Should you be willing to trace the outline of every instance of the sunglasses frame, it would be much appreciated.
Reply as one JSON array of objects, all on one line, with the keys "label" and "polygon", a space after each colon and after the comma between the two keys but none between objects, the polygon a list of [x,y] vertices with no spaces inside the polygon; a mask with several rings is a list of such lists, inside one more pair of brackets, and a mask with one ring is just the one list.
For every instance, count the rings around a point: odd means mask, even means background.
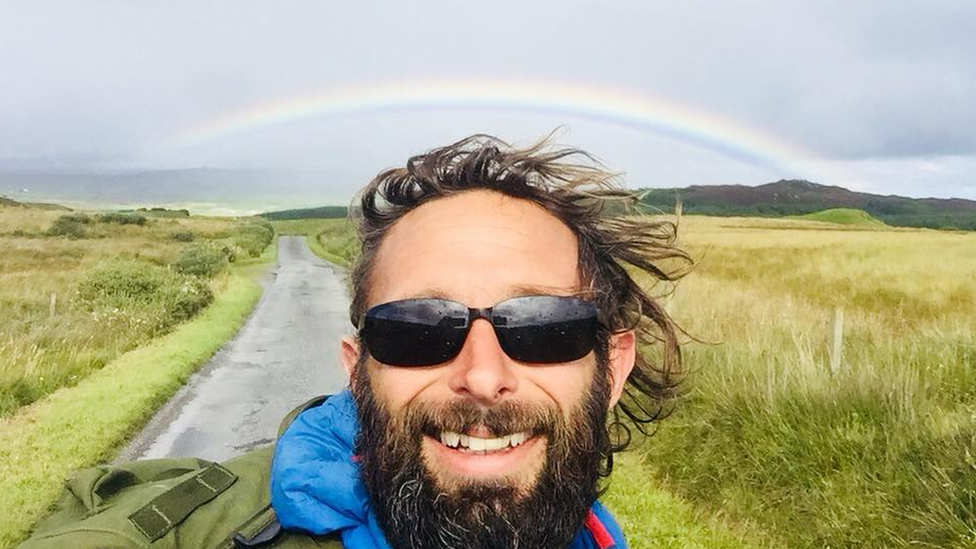
[{"label": "sunglasses frame", "polygon": [[[538,364],[550,364],[574,361],[585,356],[595,348],[602,327],[597,307],[591,302],[576,296],[538,294],[514,296],[501,301],[490,307],[477,308],[452,300],[436,297],[398,300],[377,305],[369,309],[361,318],[358,326],[360,338],[371,355],[384,364],[400,367],[436,366],[453,360],[460,352],[475,320],[484,319],[490,323],[502,349],[513,360]],[[422,335],[412,342],[420,344],[433,330],[441,330],[442,337],[431,342],[442,347],[439,353],[429,351],[406,357],[386,348],[376,354],[376,340],[370,345],[372,328],[383,322],[399,322],[407,326],[427,326]],[[549,341],[541,348],[535,348],[529,340],[561,327],[559,336],[566,336],[566,330],[576,322],[575,340]],[[412,322],[408,318],[419,313],[411,308],[423,305],[440,309],[441,314],[428,319],[438,323]],[[542,304],[523,312],[516,309],[513,313],[522,313],[513,325],[508,323],[514,316],[505,309],[536,300]],[[519,323],[539,316],[558,312],[561,306],[564,317],[552,322]],[[399,313],[405,318],[394,318]],[[540,305],[550,305],[549,310]],[[500,308],[503,314],[496,314]]]}]

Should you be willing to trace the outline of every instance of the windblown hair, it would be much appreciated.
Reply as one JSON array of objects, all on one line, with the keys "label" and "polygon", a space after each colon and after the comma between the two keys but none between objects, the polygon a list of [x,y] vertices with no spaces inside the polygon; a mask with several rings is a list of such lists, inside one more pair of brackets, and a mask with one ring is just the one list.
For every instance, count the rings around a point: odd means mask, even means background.
[{"label": "windblown hair", "polygon": [[[388,231],[400,218],[422,204],[475,189],[489,190],[537,203],[568,226],[578,238],[578,274],[582,290],[591,295],[599,311],[602,336],[596,352],[607,352],[610,334],[636,329],[638,342],[659,347],[655,360],[638,353],[637,362],[625,385],[625,392],[613,413],[616,440],[612,451],[622,450],[630,441],[630,430],[619,415],[626,415],[640,431],[666,413],[684,374],[678,337],[681,332],[662,306],[641,287],[625,266],[650,276],[648,283],[676,281],[693,266],[688,254],[676,246],[677,224],[634,214],[640,197],[618,185],[616,175],[601,168],[599,163],[584,150],[553,147],[547,139],[525,148],[516,148],[490,135],[475,135],[409,159],[405,167],[383,171],[358,194],[359,208],[350,207],[350,216],[357,222],[362,248],[352,271],[351,321],[357,326],[365,310],[377,253]],[[608,459],[608,468],[612,466],[612,452]]]}]

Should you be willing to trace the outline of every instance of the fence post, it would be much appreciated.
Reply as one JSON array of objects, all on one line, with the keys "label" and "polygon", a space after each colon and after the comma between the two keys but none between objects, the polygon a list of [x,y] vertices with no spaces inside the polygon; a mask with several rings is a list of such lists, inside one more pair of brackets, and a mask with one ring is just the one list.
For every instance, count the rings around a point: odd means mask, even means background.
[{"label": "fence post", "polygon": [[57,301],[57,294],[53,292],[50,296],[49,311],[49,316],[54,317],[56,313]]},{"label": "fence post", "polygon": [[843,335],[844,327],[844,311],[843,307],[839,306],[835,308],[831,324],[830,322],[829,339],[830,373],[835,374],[839,372],[842,366]]}]

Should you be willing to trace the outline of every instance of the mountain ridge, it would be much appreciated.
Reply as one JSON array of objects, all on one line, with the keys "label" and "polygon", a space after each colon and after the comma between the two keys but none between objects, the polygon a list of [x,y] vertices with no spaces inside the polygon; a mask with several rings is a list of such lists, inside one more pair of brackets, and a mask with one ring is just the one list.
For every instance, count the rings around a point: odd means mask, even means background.
[{"label": "mountain ridge", "polygon": [[782,180],[757,186],[735,185],[697,185],[681,188],[664,188],[642,189],[642,203],[669,213],[673,212],[676,198],[681,200],[683,213],[719,216],[748,216],[775,217],[803,215],[834,208],[853,208],[862,210],[890,225],[928,228],[976,230],[976,201],[962,198],[912,198],[895,195],[884,195],[852,191],[843,187],[820,184],[805,180]]}]

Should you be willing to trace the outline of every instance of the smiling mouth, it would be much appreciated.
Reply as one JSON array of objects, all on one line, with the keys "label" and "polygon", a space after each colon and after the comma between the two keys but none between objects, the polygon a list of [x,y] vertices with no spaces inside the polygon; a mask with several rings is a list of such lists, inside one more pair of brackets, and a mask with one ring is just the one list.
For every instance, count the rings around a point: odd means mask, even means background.
[{"label": "smiling mouth", "polygon": [[444,446],[464,452],[492,453],[518,447],[531,438],[531,434],[527,432],[521,432],[499,437],[486,438],[449,431],[441,431],[439,439]]},{"label": "smiling mouth", "polygon": [[493,431],[484,425],[476,425],[461,432],[449,430],[429,432],[424,436],[429,457],[438,464],[437,468],[455,476],[459,475],[467,479],[515,475],[528,471],[527,466],[532,470],[538,469],[540,460],[544,459],[547,438],[543,432],[523,431],[504,434]]}]

